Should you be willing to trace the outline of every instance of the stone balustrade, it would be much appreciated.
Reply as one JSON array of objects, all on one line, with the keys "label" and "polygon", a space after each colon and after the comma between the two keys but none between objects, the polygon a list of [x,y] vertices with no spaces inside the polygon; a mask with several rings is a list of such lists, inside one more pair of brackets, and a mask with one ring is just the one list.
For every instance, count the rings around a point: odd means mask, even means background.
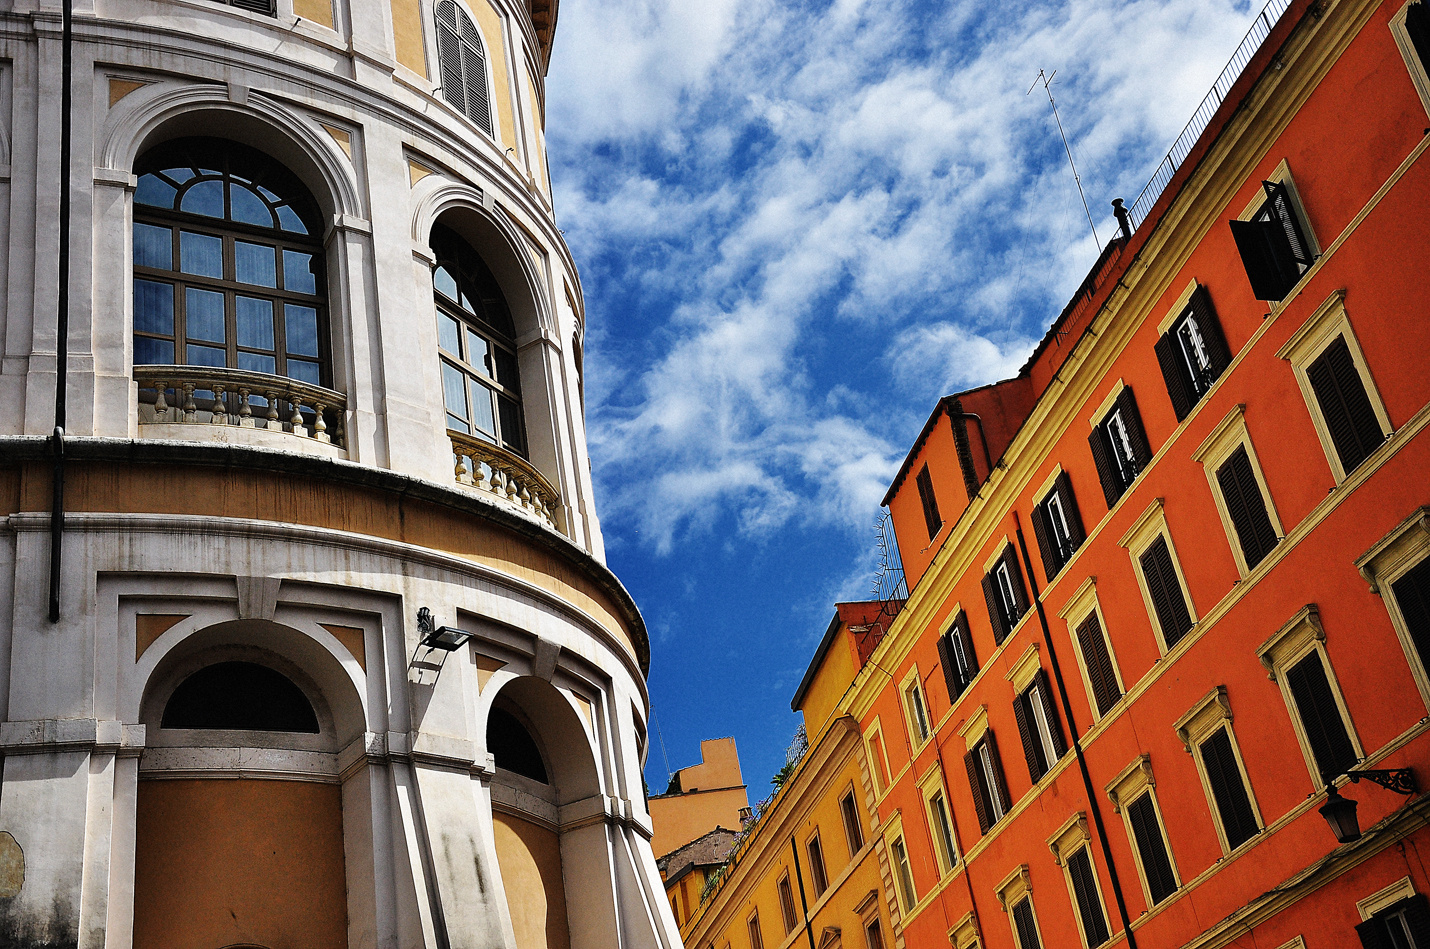
[{"label": "stone balustrade", "polygon": [[523,459],[486,441],[461,433],[449,431],[454,455],[456,480],[488,495],[527,514],[549,527],[558,529],[554,519],[554,513],[559,503],[559,495],[543,475]]},{"label": "stone balustrade", "polygon": [[340,447],[344,446],[343,420],[347,398],[341,393],[300,381],[271,374],[227,368],[165,365],[134,366],[134,377],[139,385],[140,423],[179,423],[235,426],[281,432]]}]

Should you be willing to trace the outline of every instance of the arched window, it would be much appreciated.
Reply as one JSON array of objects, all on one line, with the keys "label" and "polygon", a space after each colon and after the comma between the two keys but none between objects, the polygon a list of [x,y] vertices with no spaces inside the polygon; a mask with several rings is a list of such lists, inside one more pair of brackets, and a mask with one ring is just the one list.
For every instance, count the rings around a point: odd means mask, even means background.
[{"label": "arched window", "polygon": [[177,687],[166,704],[161,721],[162,728],[222,729],[308,733],[317,734],[320,730],[315,711],[306,696],[291,680],[273,669],[252,662],[228,661],[208,666],[192,674]]},{"label": "arched window", "polygon": [[542,784],[549,784],[549,778],[539,749],[531,735],[515,715],[499,707],[494,707],[489,714],[487,732],[487,747],[494,757],[498,768],[529,778]]},{"label": "arched window", "polygon": [[488,440],[524,457],[526,449],[512,316],[494,275],[472,248],[454,232],[439,224],[432,229],[431,243],[436,259],[433,280],[438,315],[444,398],[449,429]]},{"label": "arched window", "polygon": [[326,343],[326,286],[322,271],[321,217],[313,199],[291,172],[262,153],[233,142],[207,138],[187,138],[166,143],[143,155],[136,168],[139,179],[134,201],[134,364],[223,367],[280,375],[316,385],[331,386]]},{"label": "arched window", "polygon": [[443,0],[436,6],[436,21],[441,90],[445,100],[489,135],[493,132],[486,74],[486,59],[478,32],[469,16],[452,0]]}]

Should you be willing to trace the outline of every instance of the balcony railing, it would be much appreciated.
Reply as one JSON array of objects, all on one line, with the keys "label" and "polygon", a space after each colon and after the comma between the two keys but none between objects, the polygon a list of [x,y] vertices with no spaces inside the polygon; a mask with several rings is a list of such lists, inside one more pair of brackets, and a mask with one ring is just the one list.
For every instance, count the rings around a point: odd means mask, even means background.
[{"label": "balcony railing", "polygon": [[559,503],[559,495],[549,482],[528,462],[490,443],[466,434],[448,431],[453,449],[456,480],[527,514],[549,527],[557,530],[553,514]]},{"label": "balcony railing", "polygon": [[168,423],[175,424],[228,425],[279,432],[344,447],[343,419],[347,399],[342,393],[277,375],[226,368],[165,365],[134,366],[134,377],[139,384],[140,420],[142,424]]}]

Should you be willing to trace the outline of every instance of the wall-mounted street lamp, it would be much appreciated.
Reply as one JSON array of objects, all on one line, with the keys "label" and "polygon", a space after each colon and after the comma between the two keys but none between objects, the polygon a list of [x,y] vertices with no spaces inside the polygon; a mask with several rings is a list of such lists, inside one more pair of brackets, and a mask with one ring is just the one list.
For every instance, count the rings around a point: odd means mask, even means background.
[{"label": "wall-mounted street lamp", "polygon": [[424,607],[418,610],[418,623],[421,645],[428,648],[451,652],[463,646],[472,638],[472,634],[455,627],[442,626],[436,627],[431,611]]},{"label": "wall-mounted street lamp", "polygon": [[1348,777],[1352,783],[1368,780],[1384,788],[1407,796],[1417,793],[1418,787],[1412,768],[1390,770],[1364,770],[1348,771],[1329,780],[1327,784],[1327,801],[1318,811],[1326,820],[1339,843],[1343,844],[1353,842],[1361,838],[1362,834],[1357,817],[1357,800],[1341,797],[1333,782],[1341,776]]}]

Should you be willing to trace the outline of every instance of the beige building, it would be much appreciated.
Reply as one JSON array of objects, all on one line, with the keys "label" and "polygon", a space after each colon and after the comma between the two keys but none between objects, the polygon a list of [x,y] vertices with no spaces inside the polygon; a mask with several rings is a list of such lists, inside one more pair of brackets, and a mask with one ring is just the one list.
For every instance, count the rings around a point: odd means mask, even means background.
[{"label": "beige building", "polygon": [[700,764],[681,769],[674,774],[665,793],[649,798],[649,809],[654,830],[651,846],[657,857],[664,856],[719,827],[738,831],[749,812],[748,791],[743,781],[734,737],[703,740],[700,745],[702,760]]},{"label": "beige building", "polygon": [[[71,167],[62,168],[63,20],[56,4],[0,4],[0,288],[0,946],[221,949],[671,947],[680,942],[649,844],[652,829],[642,790],[650,645],[634,603],[606,565],[590,484],[581,390],[584,306],[575,266],[553,218],[544,150],[543,92],[556,12],[554,0],[78,0],[73,18]],[[59,332],[56,251],[63,233],[69,253],[68,332]]]}]

